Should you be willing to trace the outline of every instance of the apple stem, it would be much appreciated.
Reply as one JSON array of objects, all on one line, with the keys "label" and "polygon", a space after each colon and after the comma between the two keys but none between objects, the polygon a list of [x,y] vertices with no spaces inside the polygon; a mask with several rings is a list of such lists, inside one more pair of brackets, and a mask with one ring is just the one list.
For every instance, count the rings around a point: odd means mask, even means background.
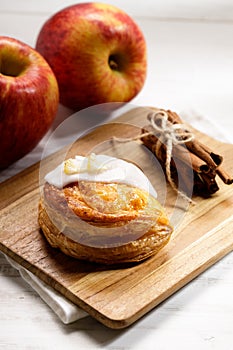
[{"label": "apple stem", "polygon": [[110,56],[109,59],[109,65],[112,70],[119,70],[119,66],[115,59],[114,60],[112,56]]},{"label": "apple stem", "polygon": [[115,61],[111,60],[109,63],[110,68],[114,70],[118,70],[118,65]]}]

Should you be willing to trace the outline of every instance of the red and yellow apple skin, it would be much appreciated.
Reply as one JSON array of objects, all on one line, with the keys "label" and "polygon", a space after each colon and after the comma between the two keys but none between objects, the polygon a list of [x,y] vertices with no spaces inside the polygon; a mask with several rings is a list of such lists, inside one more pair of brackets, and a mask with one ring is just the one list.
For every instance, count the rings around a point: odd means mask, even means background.
[{"label": "red and yellow apple skin", "polygon": [[25,155],[34,148],[49,129],[56,115],[59,101],[59,91],[57,81],[55,76],[45,59],[35,50],[26,44],[15,39],[1,36],[0,39],[0,169],[5,168]]},{"label": "red and yellow apple skin", "polygon": [[55,14],[43,25],[37,39],[36,48],[45,58],[55,73],[59,85],[60,97],[60,102],[73,110],[79,110],[97,104],[109,102],[127,102],[134,98],[143,87],[146,77],[147,63],[145,39],[141,30],[131,17],[119,9],[111,5],[96,3],[81,3],[66,8]]}]

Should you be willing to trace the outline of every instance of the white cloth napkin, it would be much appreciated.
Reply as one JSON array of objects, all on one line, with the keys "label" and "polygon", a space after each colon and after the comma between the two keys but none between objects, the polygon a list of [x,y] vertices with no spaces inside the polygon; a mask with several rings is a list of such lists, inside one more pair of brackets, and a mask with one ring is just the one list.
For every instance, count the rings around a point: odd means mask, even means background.
[{"label": "white cloth napkin", "polygon": [[[63,323],[67,324],[75,321],[84,317],[88,316],[88,314],[77,306],[68,300],[60,294],[43,282],[37,277],[29,271],[24,268],[6,256],[7,259],[12,266],[17,269],[22,277],[40,296],[51,308],[57,315]],[[189,111],[181,112],[180,115],[184,121],[190,124],[197,129],[203,132],[209,133],[207,134],[224,142],[233,143],[233,139],[232,136],[227,135],[226,137],[227,133],[217,125],[213,124],[212,121],[200,114],[192,110],[193,111]]]},{"label": "white cloth napkin", "polygon": [[21,276],[32,288],[32,289],[36,291],[41,298],[57,315],[64,324],[68,324],[85,317],[89,315],[86,312],[70,301],[64,297],[58,292],[46,284],[42,281],[36,276],[32,273],[23,267],[7,256],[5,256],[7,260],[11,265],[13,267],[18,270]]}]

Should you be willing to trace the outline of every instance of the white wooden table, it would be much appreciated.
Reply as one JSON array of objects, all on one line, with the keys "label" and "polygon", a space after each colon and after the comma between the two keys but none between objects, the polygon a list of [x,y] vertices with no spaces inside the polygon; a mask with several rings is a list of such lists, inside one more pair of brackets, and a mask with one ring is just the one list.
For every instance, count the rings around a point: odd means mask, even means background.
[{"label": "white wooden table", "polygon": [[[108,329],[90,317],[81,320],[69,325],[63,325],[57,317],[6,261],[0,252],[0,349],[8,350],[27,349],[107,349],[150,349],[167,350],[172,348],[181,349],[227,350],[233,348],[233,252],[227,256],[148,314],[142,319],[126,330],[116,331]],[[147,5],[136,8],[135,2],[119,1],[110,1],[119,6],[133,16],[141,27],[147,40],[149,65],[147,81],[142,91],[132,102],[136,105],[148,105],[172,109],[177,111],[194,110],[205,115],[225,130],[232,140],[233,125],[233,6],[231,1],[214,1],[215,5],[207,1],[186,2],[181,0],[177,1],[159,2],[148,1]],[[15,37],[33,46],[40,28],[46,19],[54,12],[73,2],[70,1],[52,1],[0,0],[0,34]],[[13,166],[0,173],[2,180],[40,159],[44,139],[33,152]],[[57,121],[72,112],[60,105]],[[149,11],[150,18],[145,17]]]}]

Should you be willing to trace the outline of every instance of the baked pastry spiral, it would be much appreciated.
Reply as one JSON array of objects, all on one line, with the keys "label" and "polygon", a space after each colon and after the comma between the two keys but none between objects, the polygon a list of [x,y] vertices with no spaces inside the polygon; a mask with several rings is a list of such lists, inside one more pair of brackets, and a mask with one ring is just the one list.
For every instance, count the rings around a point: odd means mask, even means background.
[{"label": "baked pastry spiral", "polygon": [[[144,174],[133,164],[112,157],[92,155],[92,160],[79,157],[66,161],[57,169],[46,177],[42,195],[40,200],[38,221],[44,235],[51,246],[59,249],[66,254],[76,258],[93,262],[108,264],[114,264],[130,262],[139,262],[157,253],[169,240],[172,233],[172,229],[164,210],[156,198]],[[58,180],[58,173],[64,178]]]}]

